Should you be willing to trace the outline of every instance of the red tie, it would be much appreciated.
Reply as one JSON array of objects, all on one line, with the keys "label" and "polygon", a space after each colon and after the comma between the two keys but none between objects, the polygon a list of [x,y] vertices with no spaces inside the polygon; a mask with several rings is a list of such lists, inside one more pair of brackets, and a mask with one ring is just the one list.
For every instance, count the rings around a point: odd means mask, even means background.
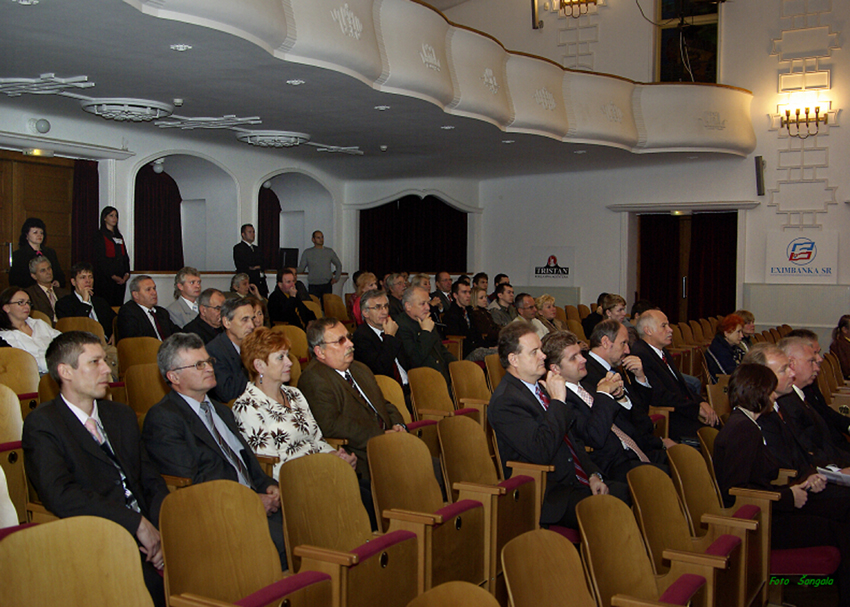
[{"label": "red tie", "polygon": [[[564,436],[564,440],[570,451],[574,463],[576,478],[577,476],[578,481],[584,485],[589,486],[589,478],[582,466],[578,458],[572,443],[567,433]],[[543,406],[545,410],[548,410],[550,404],[550,400],[547,394],[541,390],[540,386],[536,384],[536,394]]]}]

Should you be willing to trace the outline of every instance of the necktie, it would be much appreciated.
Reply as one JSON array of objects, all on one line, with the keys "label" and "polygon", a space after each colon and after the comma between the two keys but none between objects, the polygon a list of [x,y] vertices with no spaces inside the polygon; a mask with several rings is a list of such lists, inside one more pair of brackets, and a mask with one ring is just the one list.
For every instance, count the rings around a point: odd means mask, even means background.
[{"label": "necktie", "polygon": [[355,383],[349,371],[346,371],[344,376],[349,385],[351,386],[363,402],[368,405],[368,406],[374,415],[378,424],[382,430],[386,430],[387,426],[385,421],[378,413],[374,406],[372,404],[359,389]]},{"label": "necktie", "polygon": [[97,421],[93,418],[89,416],[84,423],[86,428],[107,456],[108,456],[119,473],[122,484],[125,497],[125,505],[136,512],[140,512],[140,508],[137,500],[128,485],[126,476],[114,452],[103,434]]},{"label": "necktie", "polygon": [[51,309],[55,309],[56,297],[53,288],[48,288],[47,293]]},{"label": "necktie", "polygon": [[[648,458],[631,437],[621,430],[617,425],[612,423],[611,430],[617,437],[625,447],[633,451],[639,458],[641,462],[649,462]],[[578,387],[578,395],[587,403],[589,407],[593,407],[593,398],[580,384]]]},{"label": "necktie", "polygon": [[[579,482],[584,485],[589,486],[589,478],[582,466],[578,458],[572,443],[567,433],[564,436],[564,440],[570,451],[574,464],[576,477]],[[548,410],[550,404],[550,400],[547,394],[541,390],[540,386],[536,384],[536,394],[543,406],[545,410]]]},{"label": "necktie", "polygon": [[154,323],[158,339],[163,340],[164,338],[162,329],[158,319],[156,315],[152,309],[148,311]]},{"label": "necktie", "polygon": [[253,488],[246,466],[242,460],[231,448],[220,434],[214,422],[209,401],[205,401],[201,403],[201,409],[205,415],[208,427],[211,429],[214,439],[225,456],[236,469],[241,477],[243,478],[249,487]]},{"label": "necktie", "polygon": [[[393,361],[393,376],[395,380],[399,382],[400,385],[403,385],[403,381],[399,369],[399,364],[396,358]],[[382,331],[379,336],[382,342],[384,341],[385,334],[386,333]]]}]

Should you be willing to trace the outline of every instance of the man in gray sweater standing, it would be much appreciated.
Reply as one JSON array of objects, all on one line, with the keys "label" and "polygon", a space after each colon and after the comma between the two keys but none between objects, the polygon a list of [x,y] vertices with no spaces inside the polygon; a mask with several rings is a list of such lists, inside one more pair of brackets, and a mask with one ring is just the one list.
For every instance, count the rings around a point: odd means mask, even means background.
[{"label": "man in gray sweater standing", "polygon": [[[332,293],[332,286],[340,279],[342,268],[341,263],[337,255],[332,249],[324,247],[324,237],[322,232],[317,230],[312,236],[313,247],[305,250],[302,255],[298,268],[298,272],[308,271],[309,284],[308,288],[310,295],[315,295],[321,299],[325,293]],[[331,269],[332,263],[334,267],[333,273]]]}]

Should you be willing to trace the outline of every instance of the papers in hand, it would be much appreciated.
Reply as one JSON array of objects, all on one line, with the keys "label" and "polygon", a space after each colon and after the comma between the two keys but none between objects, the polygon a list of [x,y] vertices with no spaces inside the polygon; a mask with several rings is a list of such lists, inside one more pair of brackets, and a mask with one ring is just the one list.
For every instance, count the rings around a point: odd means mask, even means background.
[{"label": "papers in hand", "polygon": [[817,471],[827,478],[828,482],[844,486],[850,486],[850,476],[828,468],[817,467]]}]

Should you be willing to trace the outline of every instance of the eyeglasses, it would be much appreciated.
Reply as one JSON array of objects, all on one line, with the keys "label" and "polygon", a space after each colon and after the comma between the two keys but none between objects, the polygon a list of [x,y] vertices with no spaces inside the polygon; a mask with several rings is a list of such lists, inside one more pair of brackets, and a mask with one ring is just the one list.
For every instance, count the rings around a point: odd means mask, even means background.
[{"label": "eyeglasses", "polygon": [[212,306],[208,305],[200,304],[202,306],[211,309],[215,310],[220,311],[222,307],[221,305],[217,306]]},{"label": "eyeglasses", "polygon": [[348,341],[353,341],[353,337],[350,333],[346,333],[346,334],[340,337],[336,340],[330,341],[322,341],[321,343],[326,345],[330,345],[334,344],[342,346]]},{"label": "eyeglasses", "polygon": [[365,309],[379,310],[377,311],[385,310],[389,310],[389,304],[378,304],[370,306]]},{"label": "eyeglasses", "polygon": [[30,300],[19,300],[17,301],[10,301],[9,304],[14,304],[23,307],[32,305]]},{"label": "eyeglasses", "polygon": [[217,361],[213,356],[205,360],[201,360],[189,365],[178,367],[171,369],[171,371],[178,371],[193,368],[199,371],[203,371],[208,365],[211,369]]}]

